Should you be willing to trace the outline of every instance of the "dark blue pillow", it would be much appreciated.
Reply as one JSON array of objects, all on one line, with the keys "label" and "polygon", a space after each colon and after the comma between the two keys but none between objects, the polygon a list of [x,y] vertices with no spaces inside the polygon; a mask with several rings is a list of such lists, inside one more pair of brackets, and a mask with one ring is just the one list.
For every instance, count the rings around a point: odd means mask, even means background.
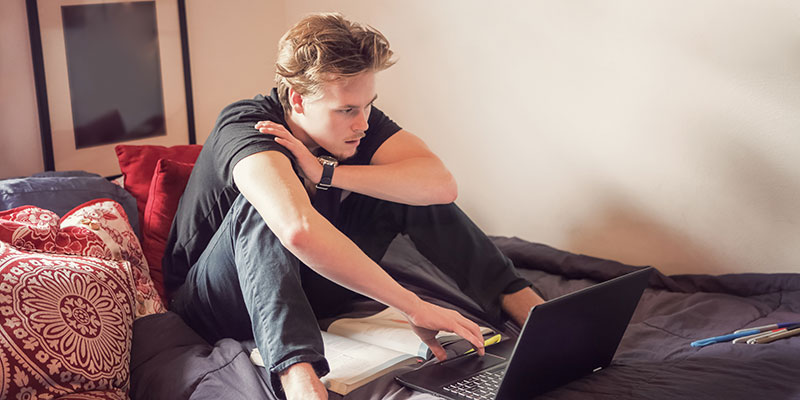
[{"label": "dark blue pillow", "polygon": [[52,211],[62,216],[77,206],[91,200],[99,198],[109,198],[121,204],[127,215],[134,232],[139,236],[139,223],[136,202],[132,195],[119,186],[98,175],[80,171],[63,172],[38,174],[30,177],[0,180],[0,210],[5,210],[25,205],[31,205]]}]

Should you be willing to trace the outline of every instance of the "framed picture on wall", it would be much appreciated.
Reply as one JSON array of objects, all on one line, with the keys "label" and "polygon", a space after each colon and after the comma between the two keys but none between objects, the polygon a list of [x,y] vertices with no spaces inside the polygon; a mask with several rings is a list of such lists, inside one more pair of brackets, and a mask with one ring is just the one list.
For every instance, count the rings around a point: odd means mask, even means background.
[{"label": "framed picture on wall", "polygon": [[150,144],[167,146],[194,143],[194,126],[184,0],[132,0],[122,1],[100,0],[26,0],[31,40],[45,170],[83,170],[109,176],[120,174],[114,146],[121,144]]}]

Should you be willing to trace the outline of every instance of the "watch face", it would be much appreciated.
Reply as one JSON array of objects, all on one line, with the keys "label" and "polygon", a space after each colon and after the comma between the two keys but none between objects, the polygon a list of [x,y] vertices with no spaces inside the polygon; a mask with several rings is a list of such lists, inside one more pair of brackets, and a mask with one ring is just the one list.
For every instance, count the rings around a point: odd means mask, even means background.
[{"label": "watch face", "polygon": [[320,156],[319,155],[318,160],[321,164],[326,165],[338,166],[338,161],[336,158],[329,156]]}]

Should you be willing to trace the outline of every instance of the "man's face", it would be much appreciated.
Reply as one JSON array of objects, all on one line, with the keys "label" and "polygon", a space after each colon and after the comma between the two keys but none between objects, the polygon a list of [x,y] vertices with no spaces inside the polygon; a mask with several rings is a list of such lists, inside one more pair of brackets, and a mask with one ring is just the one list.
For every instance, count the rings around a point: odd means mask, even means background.
[{"label": "man's face", "polygon": [[301,126],[311,140],[340,160],[344,160],[355,155],[358,146],[368,127],[368,120],[372,105],[377,97],[375,89],[375,74],[371,72],[364,72],[354,77],[330,82],[324,86],[321,97],[309,100],[304,99]]}]

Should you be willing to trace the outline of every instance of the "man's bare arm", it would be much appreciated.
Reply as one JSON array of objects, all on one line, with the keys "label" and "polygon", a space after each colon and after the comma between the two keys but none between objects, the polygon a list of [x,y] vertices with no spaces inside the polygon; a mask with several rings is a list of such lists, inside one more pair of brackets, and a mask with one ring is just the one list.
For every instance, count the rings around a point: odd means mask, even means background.
[{"label": "man's bare arm", "polygon": [[[457,185],[455,179],[439,158],[433,153],[421,139],[407,131],[401,130],[385,141],[372,156],[371,165],[361,166],[342,165],[336,168],[331,186],[385,200],[412,205],[446,204],[455,201],[457,194]],[[322,175],[322,167],[307,147],[281,125],[270,121],[262,121],[255,125],[262,133],[275,135],[277,142],[292,152],[305,176],[315,182],[319,182]]]},{"label": "man's bare arm", "polygon": [[443,163],[427,146],[420,138],[402,129],[384,142],[374,155],[370,166],[353,166],[345,165],[337,168],[333,177],[332,186],[386,200],[413,205],[445,204],[454,202],[457,196],[457,185],[455,179]]},{"label": "man's bare arm", "polygon": [[[313,208],[302,184],[294,173],[288,159],[282,153],[267,151],[249,156],[238,162],[233,171],[234,180],[240,191],[256,209],[284,246],[304,263],[326,278],[359,293],[401,310],[417,328],[416,332],[432,349],[438,345],[433,336],[439,330],[454,332],[472,343],[482,353],[482,337],[477,326],[454,311],[445,309],[423,301],[413,293],[401,286]],[[436,354],[439,358],[445,356],[443,351]]]}]

